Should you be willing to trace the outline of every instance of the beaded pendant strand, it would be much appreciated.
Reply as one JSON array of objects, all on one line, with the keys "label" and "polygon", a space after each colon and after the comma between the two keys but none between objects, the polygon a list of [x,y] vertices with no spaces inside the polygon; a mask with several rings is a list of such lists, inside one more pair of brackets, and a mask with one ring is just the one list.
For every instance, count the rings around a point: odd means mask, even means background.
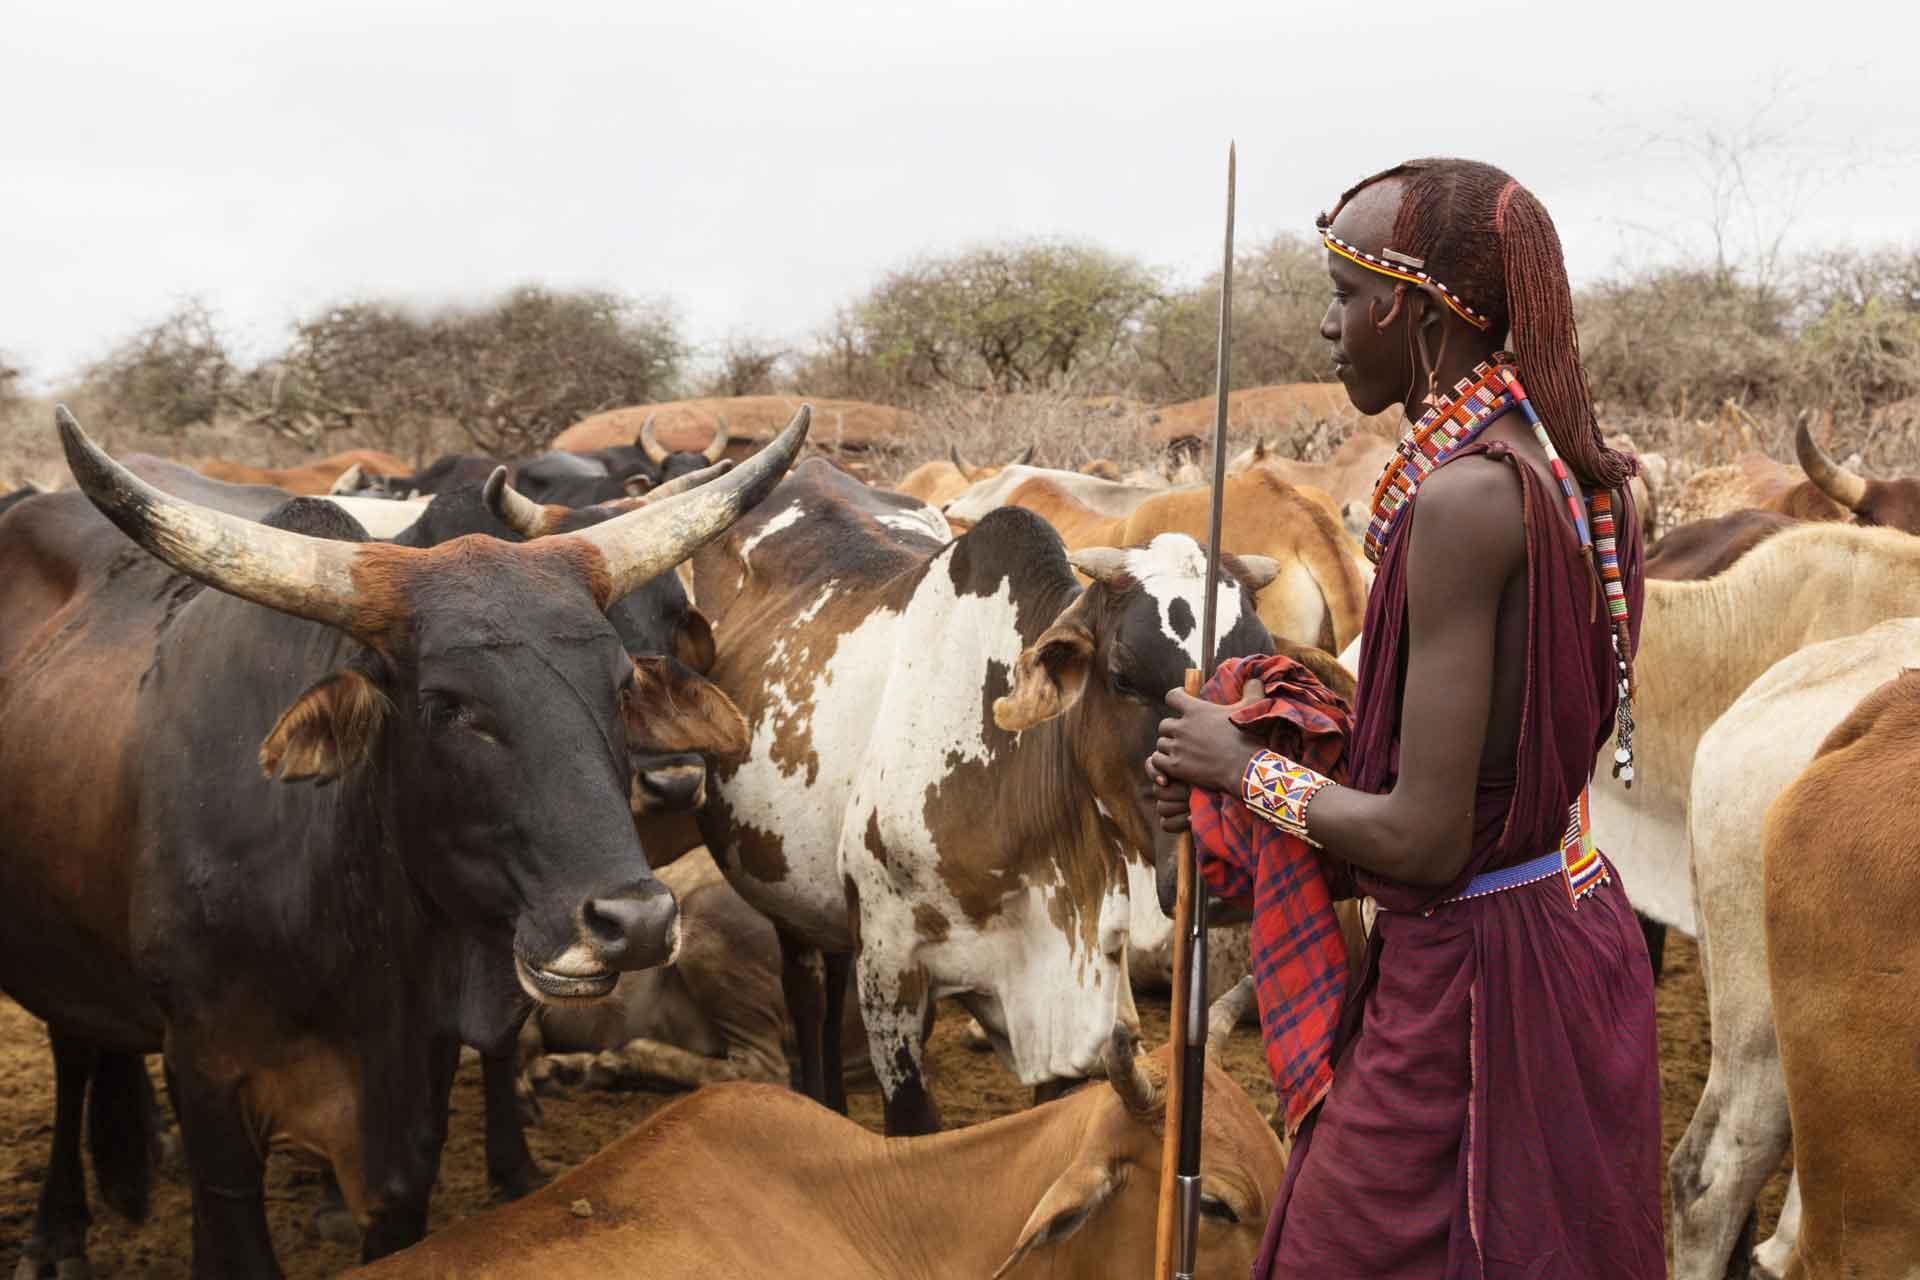
[{"label": "beaded pendant strand", "polygon": [[1627,606],[1618,558],[1611,492],[1597,490],[1583,507],[1578,489],[1512,367],[1503,363],[1494,366],[1507,392],[1519,406],[1547,456],[1552,471],[1559,484],[1580,538],[1582,549],[1596,560],[1607,607],[1618,676],[1613,774],[1629,789],[1634,779],[1632,740],[1634,726],[1631,705],[1634,689],[1628,658],[1630,643]]}]

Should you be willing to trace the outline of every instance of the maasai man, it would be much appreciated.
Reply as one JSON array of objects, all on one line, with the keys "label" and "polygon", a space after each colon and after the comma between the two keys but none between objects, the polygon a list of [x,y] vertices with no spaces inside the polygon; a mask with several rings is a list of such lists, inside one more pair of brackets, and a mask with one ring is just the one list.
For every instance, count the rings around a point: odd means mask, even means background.
[{"label": "maasai man", "polygon": [[[1659,1182],[1660,1124],[1654,1001],[1643,938],[1625,895],[1587,834],[1583,801],[1596,753],[1617,722],[1631,744],[1630,681],[1641,594],[1638,524],[1624,488],[1635,463],[1604,446],[1578,353],[1570,290],[1557,233],[1540,201],[1500,169],[1438,158],[1404,164],[1362,181],[1320,220],[1334,293],[1321,330],[1354,406],[1368,414],[1401,403],[1412,426],[1377,490],[1367,544],[1379,568],[1366,616],[1346,785],[1337,785],[1241,734],[1221,707],[1175,692],[1148,770],[1166,829],[1185,829],[1191,786],[1222,791],[1320,848],[1335,888],[1372,896],[1380,906],[1364,978],[1348,991],[1326,1100],[1300,1130],[1255,1277],[1407,1277],[1650,1280],[1665,1274]],[[1615,757],[1631,781],[1630,744]]]}]

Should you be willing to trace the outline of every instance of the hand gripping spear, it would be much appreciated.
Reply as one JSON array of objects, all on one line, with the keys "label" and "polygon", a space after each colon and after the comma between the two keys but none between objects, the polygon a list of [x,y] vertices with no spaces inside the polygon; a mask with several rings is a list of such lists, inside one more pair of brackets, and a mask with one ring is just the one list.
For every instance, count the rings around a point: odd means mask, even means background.
[{"label": "hand gripping spear", "polygon": [[[1190,832],[1179,840],[1174,931],[1176,945],[1171,1016],[1173,1048],[1156,1239],[1156,1280],[1192,1280],[1195,1265],[1200,1195],[1200,1154],[1207,1022],[1207,890],[1198,873],[1197,853]],[[1197,696],[1215,668],[1216,608],[1220,572],[1230,349],[1236,154],[1230,142],[1228,165],[1226,223],[1219,317],[1215,416],[1212,441],[1212,487],[1201,647],[1202,670],[1186,673],[1186,691]]]}]

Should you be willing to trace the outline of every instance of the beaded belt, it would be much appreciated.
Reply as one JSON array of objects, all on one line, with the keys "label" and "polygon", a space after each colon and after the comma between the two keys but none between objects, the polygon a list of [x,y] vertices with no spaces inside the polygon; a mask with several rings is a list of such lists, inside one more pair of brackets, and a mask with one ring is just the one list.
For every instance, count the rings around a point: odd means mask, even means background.
[{"label": "beaded belt", "polygon": [[1437,905],[1443,905],[1491,895],[1559,876],[1564,877],[1573,905],[1577,908],[1582,899],[1610,879],[1607,865],[1592,841],[1587,789],[1583,789],[1570,811],[1568,826],[1559,849],[1524,863],[1478,875],[1458,894]]}]

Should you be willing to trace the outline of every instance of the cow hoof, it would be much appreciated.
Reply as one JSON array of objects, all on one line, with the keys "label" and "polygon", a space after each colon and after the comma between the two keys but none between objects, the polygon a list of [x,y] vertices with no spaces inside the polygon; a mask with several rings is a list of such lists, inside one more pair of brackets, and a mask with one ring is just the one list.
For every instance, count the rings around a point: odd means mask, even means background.
[{"label": "cow hoof", "polygon": [[362,1231],[352,1215],[343,1205],[323,1205],[314,1211],[312,1219],[313,1229],[319,1237],[332,1243],[358,1248],[362,1242]]},{"label": "cow hoof", "polygon": [[528,1165],[525,1169],[499,1176],[489,1175],[490,1199],[493,1203],[502,1203],[519,1199],[547,1185],[551,1179],[535,1165]]}]

